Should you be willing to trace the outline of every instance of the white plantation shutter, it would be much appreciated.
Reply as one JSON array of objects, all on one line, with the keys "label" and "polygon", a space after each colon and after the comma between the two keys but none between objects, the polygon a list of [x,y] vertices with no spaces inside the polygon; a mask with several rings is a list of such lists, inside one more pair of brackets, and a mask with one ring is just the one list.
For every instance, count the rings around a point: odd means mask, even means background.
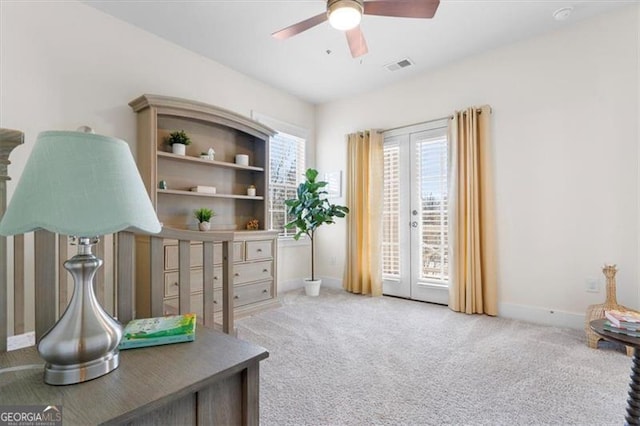
[{"label": "white plantation shutter", "polygon": [[400,149],[399,143],[385,143],[383,150],[384,161],[383,214],[382,272],[384,277],[391,278],[400,278],[400,237],[399,233],[400,203],[399,173]]},{"label": "white plantation shutter", "polygon": [[420,275],[421,279],[448,281],[448,196],[447,173],[447,141],[445,137],[435,137],[421,140],[416,145],[415,159],[418,163],[416,169],[418,176],[414,177],[419,184],[417,188],[422,211],[421,236],[421,250],[423,258],[423,265]]},{"label": "white plantation shutter", "polygon": [[285,224],[291,220],[286,213],[285,200],[295,198],[298,184],[303,181],[305,169],[305,139],[279,132],[270,139],[270,193],[268,211],[270,218],[271,229],[278,230],[281,237],[292,237],[295,233],[295,229],[284,229]]}]

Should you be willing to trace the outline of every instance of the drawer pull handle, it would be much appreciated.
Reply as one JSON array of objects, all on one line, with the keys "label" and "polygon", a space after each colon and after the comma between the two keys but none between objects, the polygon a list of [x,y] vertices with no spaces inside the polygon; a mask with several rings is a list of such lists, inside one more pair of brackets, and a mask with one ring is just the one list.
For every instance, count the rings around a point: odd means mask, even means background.
[{"label": "drawer pull handle", "polygon": [[175,282],[171,285],[178,287],[178,282]]},{"label": "drawer pull handle", "polygon": [[268,290],[267,289],[263,289],[262,293],[266,293],[264,294],[268,293]]},{"label": "drawer pull handle", "polygon": [[235,294],[234,299],[239,299],[239,297],[240,296],[236,295]]},{"label": "drawer pull handle", "polygon": [[218,304],[217,300],[215,300],[214,299],[213,304]]},{"label": "drawer pull handle", "polygon": [[263,269],[263,273],[267,273],[268,271],[268,269]]},{"label": "drawer pull handle", "polygon": [[216,276],[214,276],[214,281],[217,281],[218,279],[218,277]]},{"label": "drawer pull handle", "polygon": [[261,253],[262,251],[261,247],[260,249],[259,247],[257,250],[258,253]]},{"label": "drawer pull handle", "polygon": [[239,277],[239,273],[236,272],[234,275],[235,277]]}]

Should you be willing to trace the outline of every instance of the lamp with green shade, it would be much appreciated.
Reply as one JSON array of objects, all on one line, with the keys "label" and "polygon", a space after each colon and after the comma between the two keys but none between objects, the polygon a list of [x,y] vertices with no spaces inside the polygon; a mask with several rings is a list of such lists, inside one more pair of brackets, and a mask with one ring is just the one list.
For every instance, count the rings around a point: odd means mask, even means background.
[{"label": "lamp with green shade", "polygon": [[45,383],[57,385],[79,383],[102,376],[117,368],[119,364],[118,345],[122,336],[122,326],[101,307],[95,295],[92,281],[103,261],[92,254],[92,247],[100,236],[130,229],[151,233],[160,233],[161,226],[145,188],[127,143],[118,139],[81,131],[47,131],[39,134],[4,216],[0,222],[0,234],[8,236],[42,229],[71,236],[78,247],[78,254],[63,264],[74,278],[74,292],[67,308],[55,325],[45,333],[38,344],[38,351],[46,362],[44,376]]}]

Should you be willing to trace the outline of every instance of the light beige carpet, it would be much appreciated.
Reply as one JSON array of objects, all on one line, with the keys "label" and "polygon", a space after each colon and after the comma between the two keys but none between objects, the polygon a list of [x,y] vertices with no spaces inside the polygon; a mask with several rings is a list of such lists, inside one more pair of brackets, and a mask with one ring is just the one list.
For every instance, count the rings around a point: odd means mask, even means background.
[{"label": "light beige carpet", "polygon": [[512,320],[454,313],[445,307],[388,297],[372,298],[324,288],[318,298],[305,297],[302,291],[284,294],[282,307],[237,321],[238,336],[267,348],[271,356],[261,363],[261,425],[442,425],[621,425],[624,420],[631,359],[615,348],[593,350],[586,346],[583,332],[569,329],[541,326]]}]

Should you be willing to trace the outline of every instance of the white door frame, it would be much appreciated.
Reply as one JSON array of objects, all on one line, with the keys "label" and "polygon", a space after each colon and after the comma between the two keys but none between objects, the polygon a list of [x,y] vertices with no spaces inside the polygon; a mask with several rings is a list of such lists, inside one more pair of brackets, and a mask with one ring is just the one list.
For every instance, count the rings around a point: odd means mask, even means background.
[{"label": "white door frame", "polygon": [[419,183],[412,178],[417,175],[418,164],[415,153],[415,144],[426,137],[441,135],[448,125],[448,119],[443,119],[427,123],[392,130],[385,133],[384,138],[384,145],[397,145],[399,149],[399,208],[400,216],[398,220],[399,225],[400,267],[399,277],[383,276],[383,292],[388,295],[448,305],[448,297],[449,291],[448,284],[434,280],[420,279],[420,270],[422,266],[422,256],[420,252],[421,224],[420,210],[421,206],[420,191],[416,187]]}]

